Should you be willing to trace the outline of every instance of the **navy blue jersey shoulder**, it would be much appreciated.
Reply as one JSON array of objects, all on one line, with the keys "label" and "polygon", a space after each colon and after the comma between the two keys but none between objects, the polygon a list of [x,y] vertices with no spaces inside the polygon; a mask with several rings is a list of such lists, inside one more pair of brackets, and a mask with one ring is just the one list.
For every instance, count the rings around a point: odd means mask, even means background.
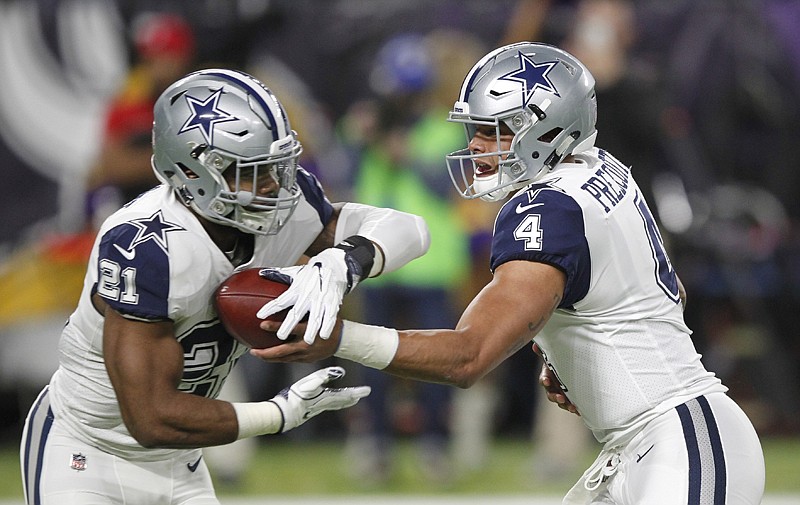
[{"label": "navy blue jersey shoulder", "polygon": [[590,253],[588,243],[586,239],[582,209],[574,199],[559,189],[545,184],[533,184],[525,191],[518,194],[503,206],[495,222],[490,266],[493,271],[502,264],[514,260],[524,260],[550,264],[562,270],[567,276],[564,296],[558,308],[568,308],[585,296],[589,288],[591,269]]},{"label": "navy blue jersey shoulder", "polygon": [[167,236],[169,232],[184,231],[182,227],[163,220],[159,211],[152,216],[120,224],[106,232],[100,241],[98,253],[98,281],[94,289],[106,302],[112,308],[121,314],[148,320],[162,320],[168,318],[168,300],[170,288],[170,269],[167,245]]},{"label": "navy blue jersey shoulder", "polygon": [[301,167],[298,167],[297,174],[297,181],[306,199],[311,206],[315,208],[324,227],[329,221],[333,213],[333,208],[330,202],[325,195],[324,191],[316,177]]}]

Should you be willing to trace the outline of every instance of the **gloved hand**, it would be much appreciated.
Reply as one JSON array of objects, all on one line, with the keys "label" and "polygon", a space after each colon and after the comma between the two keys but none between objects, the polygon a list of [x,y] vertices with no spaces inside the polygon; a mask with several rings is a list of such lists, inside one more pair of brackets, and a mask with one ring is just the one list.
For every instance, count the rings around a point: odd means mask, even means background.
[{"label": "gloved hand", "polygon": [[326,249],[309,259],[308,263],[301,267],[275,268],[265,268],[259,272],[263,277],[290,284],[290,288],[273,300],[264,305],[257,313],[257,317],[264,319],[291,306],[277,333],[279,339],[286,339],[294,327],[308,314],[308,319],[304,339],[307,344],[312,345],[318,332],[322,339],[329,339],[336,322],[336,318],[344,295],[352,290],[361,280],[369,275],[374,265],[376,247],[372,241],[362,236],[352,235],[332,248]]},{"label": "gloved hand", "polygon": [[318,332],[323,339],[329,339],[335,325],[338,311],[349,285],[348,278],[348,267],[345,261],[345,251],[337,248],[329,248],[311,258],[306,265],[282,268],[266,268],[260,271],[260,276],[280,282],[290,282],[290,287],[283,293],[263,306],[257,313],[258,318],[264,319],[291,306],[276,335],[281,339],[286,339],[294,327],[308,314],[308,321],[303,340],[311,346]]},{"label": "gloved hand", "polygon": [[345,370],[340,367],[329,367],[317,371],[299,380],[290,387],[284,389],[270,401],[276,404],[282,413],[284,421],[280,433],[286,432],[302,424],[309,419],[324,411],[341,409],[355,405],[362,398],[368,395],[372,389],[368,386],[348,387],[336,389],[322,387],[327,383],[345,376]]}]

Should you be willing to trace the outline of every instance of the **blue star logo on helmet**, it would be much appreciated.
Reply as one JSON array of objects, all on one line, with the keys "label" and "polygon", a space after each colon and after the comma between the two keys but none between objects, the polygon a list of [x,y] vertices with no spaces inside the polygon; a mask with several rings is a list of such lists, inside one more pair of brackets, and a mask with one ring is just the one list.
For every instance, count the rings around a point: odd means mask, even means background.
[{"label": "blue star logo on helmet", "polygon": [[520,68],[512,71],[500,77],[499,79],[518,82],[523,86],[523,101],[522,106],[526,106],[531,99],[536,90],[543,90],[560,97],[558,91],[548,76],[549,72],[558,64],[558,61],[551,61],[540,63],[534,62],[531,58],[520,51],[519,56]]},{"label": "blue star logo on helmet", "polygon": [[192,114],[183,125],[178,133],[179,134],[195,129],[200,130],[207,144],[213,145],[213,138],[214,128],[216,124],[230,121],[238,119],[218,107],[218,103],[222,93],[222,88],[220,88],[204,100],[200,100],[194,97],[187,95],[185,97]]}]

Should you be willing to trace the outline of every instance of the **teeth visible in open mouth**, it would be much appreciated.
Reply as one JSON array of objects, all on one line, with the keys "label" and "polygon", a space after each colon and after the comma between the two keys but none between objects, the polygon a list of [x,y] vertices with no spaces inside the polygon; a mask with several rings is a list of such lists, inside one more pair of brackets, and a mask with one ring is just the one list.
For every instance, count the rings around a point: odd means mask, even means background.
[{"label": "teeth visible in open mouth", "polygon": [[489,165],[485,164],[476,164],[475,171],[476,176],[480,176],[491,175],[495,171],[493,167]]}]

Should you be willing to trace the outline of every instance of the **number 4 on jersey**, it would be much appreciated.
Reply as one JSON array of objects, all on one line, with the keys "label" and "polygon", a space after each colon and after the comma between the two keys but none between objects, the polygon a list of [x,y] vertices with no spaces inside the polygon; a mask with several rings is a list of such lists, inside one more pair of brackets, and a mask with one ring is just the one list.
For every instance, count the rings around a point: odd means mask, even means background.
[{"label": "number 4 on jersey", "polygon": [[519,241],[525,241],[524,246],[526,250],[536,250],[538,251],[542,249],[542,231],[540,227],[540,222],[541,216],[538,214],[527,214],[514,231],[514,238]]}]

